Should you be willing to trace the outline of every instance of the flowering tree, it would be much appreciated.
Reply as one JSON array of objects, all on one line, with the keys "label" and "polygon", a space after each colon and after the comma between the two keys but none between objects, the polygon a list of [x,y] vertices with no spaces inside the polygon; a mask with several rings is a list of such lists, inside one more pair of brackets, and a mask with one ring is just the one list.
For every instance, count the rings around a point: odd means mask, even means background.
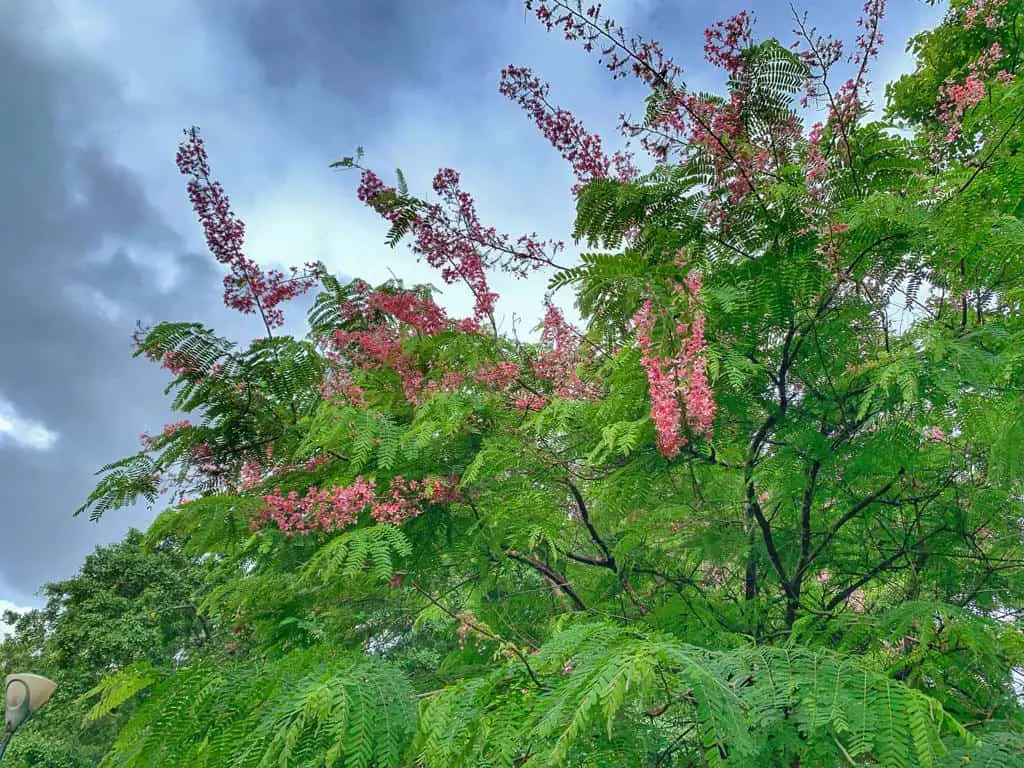
[{"label": "flowering tree", "polygon": [[[112,465],[84,508],[95,514],[173,488],[180,495],[149,531],[154,542],[172,533],[235,575],[202,607],[211,622],[235,628],[232,643],[158,674],[128,669],[108,681],[110,707],[147,685],[151,692],[107,759],[111,765],[731,765],[1013,765],[1024,746],[1024,713],[1013,685],[1022,660],[1022,415],[1020,153],[1024,95],[1017,81],[1020,0],[953,0],[943,24],[913,41],[919,68],[890,87],[887,122],[869,121],[870,68],[883,42],[884,0],[867,0],[851,47],[796,17],[794,46],[756,39],[754,18],[742,12],[706,31],[705,56],[725,74],[724,95],[696,94],[658,43],[628,35],[595,5],[528,0],[539,22],[598,54],[614,77],[637,77],[651,89],[644,118],[620,123],[654,161],[645,174],[628,152],[609,153],[530,70],[512,65],[501,76],[500,91],[522,108],[576,173],[575,241],[591,249],[574,262],[559,241],[503,234],[483,224],[456,171],[442,168],[433,179],[434,202],[412,195],[400,173],[393,187],[365,165],[362,151],[334,165],[359,171],[358,194],[416,254],[473,295],[472,316],[452,318],[425,288],[338,281],[317,264],[291,276],[263,272],[242,254],[242,228],[210,174],[199,134],[188,131],[178,159],[214,255],[230,269],[224,300],[265,319],[268,335],[245,351],[196,324],[161,324],[138,336],[139,350],[171,370],[178,408],[199,416],[146,439],[141,453]],[[551,291],[536,344],[498,333],[494,271],[547,282]],[[272,335],[282,301],[310,288],[319,282],[307,340]],[[570,291],[586,324],[575,329],[554,300]]]}]

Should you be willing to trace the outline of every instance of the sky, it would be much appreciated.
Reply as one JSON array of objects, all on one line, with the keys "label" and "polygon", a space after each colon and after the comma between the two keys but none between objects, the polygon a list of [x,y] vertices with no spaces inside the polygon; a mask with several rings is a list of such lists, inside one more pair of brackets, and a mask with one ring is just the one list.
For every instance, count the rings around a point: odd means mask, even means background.
[{"label": "sky", "polygon": [[[37,605],[42,583],[71,576],[94,546],[118,540],[130,526],[144,528],[156,513],[140,508],[109,513],[98,523],[71,516],[93,487],[98,467],[137,450],[139,435],[174,421],[162,393],[167,375],[143,359],[133,359],[130,336],[137,322],[198,321],[243,341],[260,333],[255,320],[222,307],[219,266],[206,251],[173,159],[183,127],[201,126],[214,169],[247,226],[247,254],[265,266],[322,260],[334,273],[379,283],[395,274],[408,282],[440,282],[428,266],[417,263],[405,247],[387,248],[384,223],[355,199],[356,175],[327,168],[362,144],[366,163],[389,181],[400,166],[414,193],[426,194],[438,167],[457,168],[484,221],[503,231],[569,240],[573,211],[570,170],[521,111],[497,92],[501,67],[526,64],[551,83],[551,100],[572,110],[613,149],[618,113],[642,114],[644,92],[631,81],[611,81],[593,56],[547,31],[514,0],[146,0],[17,0],[0,3],[0,148],[0,489],[0,607]],[[758,36],[792,41],[790,3],[777,0],[606,0],[603,7],[630,30],[661,40],[697,89],[718,84],[701,58],[704,27],[743,8],[756,13]],[[888,81],[909,68],[904,45],[909,36],[936,23],[943,11],[920,0],[892,0],[884,31],[889,42],[876,68],[876,83]],[[497,281],[506,329],[516,316],[530,325],[540,319],[544,278],[527,282]],[[860,0],[797,0],[819,27],[851,39]],[[470,296],[450,288],[440,298],[454,313],[469,314]],[[295,305],[290,316],[301,321],[304,308]]]}]

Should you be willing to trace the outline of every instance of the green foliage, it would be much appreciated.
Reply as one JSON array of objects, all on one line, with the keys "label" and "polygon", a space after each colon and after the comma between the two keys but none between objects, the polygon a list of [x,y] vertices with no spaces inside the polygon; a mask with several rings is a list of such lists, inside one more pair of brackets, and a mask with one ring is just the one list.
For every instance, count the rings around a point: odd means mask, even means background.
[{"label": "green foliage", "polygon": [[[145,544],[203,565],[203,580],[188,580],[185,619],[140,622],[139,609],[166,599],[110,588],[76,591],[51,638],[50,616],[24,616],[5,648],[21,656],[44,645],[57,667],[89,668],[76,685],[77,713],[119,728],[107,766],[681,766],[1016,766],[1024,746],[1024,712],[1018,687],[1024,663],[1024,493],[1024,325],[1021,320],[1024,237],[1024,86],[987,77],[985,98],[964,111],[961,136],[944,145],[938,102],[996,40],[1009,52],[1024,27],[1019,0],[998,6],[1000,24],[964,26],[967,0],[953,0],[945,23],[913,40],[918,68],[891,87],[886,121],[832,111],[813,139],[799,129],[795,101],[814,65],[771,40],[745,49],[723,96],[696,93],[688,102],[690,126],[706,111],[727,127],[670,145],[666,162],[631,180],[596,179],[581,187],[573,236],[587,252],[548,276],[550,290],[571,292],[586,326],[577,332],[549,327],[539,344],[418,313],[434,311],[431,287],[343,282],[322,271],[306,341],[278,336],[242,349],[196,324],[159,324],[142,339],[141,351],[171,364],[174,404],[194,421],[148,440],[140,454],[110,465],[84,508],[95,517],[141,498],[153,503],[163,483],[196,498],[162,511]],[[705,365],[716,413],[709,434],[689,427],[696,379],[686,380],[682,399],[650,371],[694,356]],[[399,172],[397,190],[371,201],[389,223],[388,243],[438,223]],[[691,95],[657,80],[640,134]],[[680,406],[680,451],[659,450],[672,402]],[[453,219],[449,235],[473,253],[490,234],[466,236]],[[656,319],[645,339],[633,319],[648,300]],[[179,594],[182,586],[160,569],[158,595]],[[335,165],[361,169],[362,152]],[[126,639],[104,642],[99,627]]]},{"label": "green foliage", "polygon": [[66,580],[45,585],[41,593],[46,600],[43,608],[4,618],[14,631],[0,642],[0,667],[8,671],[31,671],[51,677],[59,686],[45,708],[20,729],[5,757],[5,765],[78,768],[97,764],[135,708],[134,698],[145,699],[145,687],[166,675],[178,655],[194,653],[217,642],[213,626],[196,611],[204,590],[217,580],[211,562],[200,563],[186,555],[173,539],[165,537],[155,546],[147,546],[140,531],[131,530],[122,542],[99,548],[87,557],[78,573]]},{"label": "green foliage", "polygon": [[415,724],[415,706],[412,691],[402,675],[385,664],[318,649],[293,652],[268,664],[259,660],[221,664],[196,661],[155,686],[133,722],[147,726],[124,728],[102,765],[109,766],[298,766],[399,766]]},{"label": "green foliage", "polygon": [[328,582],[340,575],[355,577],[366,571],[378,579],[390,579],[394,574],[394,557],[408,557],[412,552],[411,544],[401,529],[390,525],[377,525],[351,530],[336,537],[319,549],[305,566],[305,572],[310,578]]}]

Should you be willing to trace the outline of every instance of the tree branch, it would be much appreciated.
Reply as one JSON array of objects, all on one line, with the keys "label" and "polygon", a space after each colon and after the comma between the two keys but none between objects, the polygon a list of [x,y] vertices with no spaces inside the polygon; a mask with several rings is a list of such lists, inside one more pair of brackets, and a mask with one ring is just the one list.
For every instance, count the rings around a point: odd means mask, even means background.
[{"label": "tree branch", "polygon": [[588,509],[578,488],[571,481],[565,480],[566,484],[572,494],[578,510],[581,520],[584,524],[592,540],[604,556],[604,562],[600,564],[617,572],[617,567],[614,558],[611,554],[609,549],[591,522]]},{"label": "tree branch", "polygon": [[945,525],[940,527],[921,537],[913,543],[904,546],[869,570],[866,574],[846,587],[830,600],[826,606],[826,610],[831,610],[844,601],[855,591],[866,584],[891,566],[899,559],[929,539],[946,530]]},{"label": "tree branch", "polygon": [[423,595],[436,607],[450,617],[471,628],[483,636],[501,643],[509,648],[512,652],[523,664],[529,676],[538,689],[545,689],[531,666],[525,653],[514,644],[507,641],[488,628],[471,621],[464,615],[456,614],[441,603],[429,592],[414,581],[411,584],[414,589]]},{"label": "tree branch", "polygon": [[570,599],[578,611],[588,611],[587,607],[569,583],[567,579],[548,565],[539,560],[520,553],[515,550],[507,550],[506,557],[528,566],[535,570]]},{"label": "tree branch", "polygon": [[814,561],[825,549],[835,537],[841,528],[854,517],[866,508],[877,501],[889,491],[897,481],[905,475],[905,468],[901,467],[896,478],[855,504],[829,527],[818,546],[809,554],[803,565],[803,573],[807,570]]}]

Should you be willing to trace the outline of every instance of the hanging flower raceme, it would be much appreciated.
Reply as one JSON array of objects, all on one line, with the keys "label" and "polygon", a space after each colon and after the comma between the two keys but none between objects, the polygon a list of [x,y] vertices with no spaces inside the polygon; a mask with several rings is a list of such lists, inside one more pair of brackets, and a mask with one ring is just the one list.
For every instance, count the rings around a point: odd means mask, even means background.
[{"label": "hanging flower raceme", "polygon": [[999,65],[1005,57],[1004,51],[998,42],[994,42],[969,65],[969,73],[962,83],[951,81],[944,83],[940,88],[940,96],[937,108],[937,118],[947,130],[943,140],[947,143],[953,143],[961,137],[964,117],[967,111],[981,103],[989,93],[986,81],[994,77],[997,84],[1007,84],[1015,78],[1015,74],[1005,69],[1000,69]]},{"label": "hanging flower raceme", "polygon": [[668,458],[673,458],[688,441],[683,429],[684,425],[695,434],[710,435],[715,412],[715,405],[706,370],[704,327],[705,323],[703,314],[697,307],[697,295],[701,282],[700,274],[694,272],[683,285],[679,286],[679,294],[686,297],[690,318],[690,323],[678,322],[675,329],[682,345],[673,356],[656,355],[653,334],[656,321],[654,303],[647,299],[633,318],[638,344],[642,354],[641,363],[647,376],[651,400],[651,416],[656,429],[658,450]]},{"label": "hanging flower raceme", "polygon": [[566,321],[561,310],[548,300],[545,305],[545,310],[541,339],[542,349],[532,364],[534,374],[541,380],[553,385],[555,395],[560,398],[574,400],[594,400],[600,396],[600,391],[591,384],[585,383],[579,376],[578,370],[584,359],[582,352],[582,334]]},{"label": "hanging flower raceme", "polygon": [[357,197],[372,207],[391,224],[410,231],[413,239],[412,250],[441,272],[442,279],[448,284],[463,283],[474,296],[474,319],[478,322],[492,317],[498,295],[490,289],[486,271],[495,268],[522,277],[545,266],[557,266],[552,258],[565,247],[563,242],[542,243],[535,234],[521,236],[516,241],[481,223],[472,197],[460,188],[460,175],[452,169],[440,169],[433,179],[433,188],[444,204],[422,204],[413,208],[395,203],[399,198],[396,189],[386,185],[374,172],[363,168]]},{"label": "hanging flower raceme", "polygon": [[279,304],[307,292],[316,282],[311,276],[301,274],[293,266],[290,277],[277,270],[264,271],[243,253],[245,225],[231,210],[228,197],[219,182],[211,179],[207,151],[196,127],[185,131],[186,139],[179,147],[176,160],[180,172],[190,178],[187,187],[189,198],[203,228],[207,244],[213,256],[230,270],[224,279],[224,300],[226,305],[246,314],[260,313],[268,330],[283,325],[284,317]]},{"label": "hanging flower raceme", "polygon": [[537,78],[528,67],[509,66],[502,70],[499,92],[517,103],[529,114],[548,141],[570,164],[579,182],[573,188],[574,194],[591,181],[610,177],[614,168],[614,175],[621,181],[627,182],[635,178],[638,172],[627,152],[617,152],[609,158],[603,150],[601,138],[586,131],[582,123],[567,110],[551,105],[548,100],[549,86]]},{"label": "hanging flower raceme", "polygon": [[977,26],[983,26],[989,29],[994,29],[1003,25],[1003,20],[998,14],[999,9],[1005,6],[1007,0],[975,0],[965,9],[962,24],[965,29],[971,29]]}]

